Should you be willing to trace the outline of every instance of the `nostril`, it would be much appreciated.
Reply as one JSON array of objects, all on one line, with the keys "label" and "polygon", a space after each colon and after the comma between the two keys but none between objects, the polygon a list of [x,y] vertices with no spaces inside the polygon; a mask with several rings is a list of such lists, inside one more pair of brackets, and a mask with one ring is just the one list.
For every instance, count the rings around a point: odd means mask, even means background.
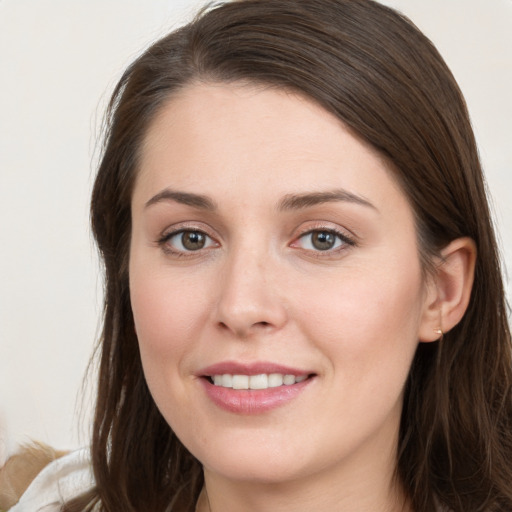
[{"label": "nostril", "polygon": [[246,322],[237,322],[237,318],[232,321],[217,321],[217,328],[224,332],[229,331],[240,338],[248,338],[253,334],[266,332],[270,332],[275,326],[273,322],[264,320],[254,322],[250,321]]}]

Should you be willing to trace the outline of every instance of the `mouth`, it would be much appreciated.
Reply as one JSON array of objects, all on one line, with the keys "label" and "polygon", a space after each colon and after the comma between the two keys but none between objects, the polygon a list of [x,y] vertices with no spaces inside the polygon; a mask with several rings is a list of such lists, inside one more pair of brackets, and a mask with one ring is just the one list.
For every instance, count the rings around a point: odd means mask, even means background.
[{"label": "mouth", "polygon": [[231,413],[246,415],[262,414],[295,401],[300,396],[306,393],[306,389],[310,389],[316,379],[317,374],[308,370],[300,369],[270,362],[260,361],[245,363],[230,361],[224,361],[204,368],[196,374],[206,394],[214,404],[222,409]]},{"label": "mouth", "polygon": [[286,387],[301,383],[316,376],[313,372],[267,361],[255,361],[247,363],[232,361],[225,361],[203,368],[197,375],[208,381],[208,383],[216,387],[220,387],[235,390],[265,390],[275,388]]},{"label": "mouth", "polygon": [[283,373],[263,373],[254,375],[242,374],[236,374],[224,373],[204,376],[208,381],[215,386],[236,390],[264,390],[272,388],[277,388],[285,386],[291,386],[305,381],[315,375],[313,374],[302,374],[298,375]]}]

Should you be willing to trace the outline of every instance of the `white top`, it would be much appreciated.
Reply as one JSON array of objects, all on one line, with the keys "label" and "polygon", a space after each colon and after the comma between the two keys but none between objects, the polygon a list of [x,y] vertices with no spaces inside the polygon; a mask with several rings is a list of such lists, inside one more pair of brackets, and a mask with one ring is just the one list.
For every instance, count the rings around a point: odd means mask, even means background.
[{"label": "white top", "polygon": [[43,469],[32,482],[16,505],[8,510],[11,512],[60,512],[60,507],[64,502],[81,494],[94,486],[94,479],[91,466],[89,449],[82,449],[70,453],[52,462]]}]

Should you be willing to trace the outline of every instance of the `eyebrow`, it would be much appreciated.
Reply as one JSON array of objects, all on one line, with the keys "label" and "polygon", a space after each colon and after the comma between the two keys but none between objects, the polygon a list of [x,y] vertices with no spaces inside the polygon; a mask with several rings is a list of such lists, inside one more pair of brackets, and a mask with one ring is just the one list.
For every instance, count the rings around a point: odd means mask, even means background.
[{"label": "eyebrow", "polygon": [[214,201],[208,197],[203,195],[188,192],[176,191],[167,188],[154,196],[145,203],[145,209],[154,204],[166,201],[172,201],[189,206],[210,211],[215,211],[217,207]]},{"label": "eyebrow", "polygon": [[325,203],[342,201],[361,205],[378,211],[378,209],[369,201],[365,198],[343,189],[336,189],[336,190],[320,192],[300,194],[291,194],[284,197],[280,202],[277,208],[282,211],[287,210],[292,210],[303,209]]},{"label": "eyebrow", "polygon": [[[363,197],[342,189],[335,190],[300,194],[288,194],[278,203],[278,211],[295,210],[303,209],[325,203],[342,201],[361,205],[379,211],[373,204]],[[166,201],[172,201],[189,206],[209,211],[215,211],[217,207],[216,203],[210,198],[204,195],[180,191],[177,191],[167,188],[154,196],[145,203],[145,208],[158,203]]]}]

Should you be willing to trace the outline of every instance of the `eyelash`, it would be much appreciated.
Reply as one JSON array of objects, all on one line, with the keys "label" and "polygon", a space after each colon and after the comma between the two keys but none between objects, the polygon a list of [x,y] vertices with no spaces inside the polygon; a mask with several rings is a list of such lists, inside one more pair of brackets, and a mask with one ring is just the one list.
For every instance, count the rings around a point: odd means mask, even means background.
[{"label": "eyelash", "polygon": [[[158,245],[162,247],[165,252],[176,257],[190,257],[212,247],[218,246],[218,244],[212,236],[200,229],[183,227],[165,234],[157,241]],[[333,248],[323,250],[319,249],[304,249],[309,253],[317,257],[328,257],[339,252],[356,245],[355,240],[340,231],[332,228],[317,227],[303,232],[290,245],[290,247],[297,247],[297,242],[315,234],[325,233],[333,235],[337,239]],[[172,247],[169,243],[173,238],[186,233],[202,235],[208,239],[206,242],[207,246],[195,250],[177,249]]]},{"label": "eyelash", "polygon": [[[165,234],[159,239],[157,243],[166,253],[171,254],[176,257],[189,257],[201,252],[203,250],[208,249],[213,246],[219,244],[213,240],[215,239],[202,229],[184,227]],[[207,238],[206,244],[209,246],[195,250],[177,249],[172,247],[169,242],[174,238],[186,233],[202,235]]]},{"label": "eyelash", "polygon": [[[347,249],[348,247],[352,247],[356,245],[355,240],[338,230],[332,228],[316,227],[300,234],[291,245],[293,248],[298,241],[304,239],[308,236],[312,236],[320,233],[333,235],[336,238],[335,243],[340,245],[324,250],[318,249],[305,249],[316,257],[328,257]],[[311,241],[309,245],[312,245]]]}]

